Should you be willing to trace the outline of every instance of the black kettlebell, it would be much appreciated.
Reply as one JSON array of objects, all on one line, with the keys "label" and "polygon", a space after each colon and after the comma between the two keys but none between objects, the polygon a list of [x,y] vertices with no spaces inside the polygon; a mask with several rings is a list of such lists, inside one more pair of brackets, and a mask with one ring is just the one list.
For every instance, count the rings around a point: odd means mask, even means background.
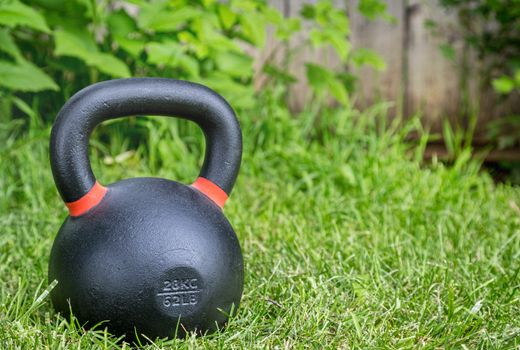
[{"label": "black kettlebell", "polygon": [[[111,333],[133,338],[142,334],[149,338],[181,336],[190,330],[202,334],[223,326],[229,315],[238,307],[243,287],[243,260],[238,240],[230,224],[223,214],[222,208],[235,182],[241,161],[242,143],[239,124],[231,107],[220,95],[201,85],[178,80],[154,78],[132,78],[97,83],[78,92],[65,104],[58,115],[52,130],[50,145],[50,159],[56,185],[70,212],[58,233],[51,251],[49,267],[49,281],[57,280],[58,284],[52,291],[52,301],[56,310],[66,316],[72,311],[83,326],[91,327],[102,322]],[[197,123],[205,134],[206,154],[199,178],[190,186],[159,178],[135,178],[123,180],[104,187],[97,182],[89,163],[88,150],[89,136],[96,125],[106,120],[132,115],[180,116]]]}]

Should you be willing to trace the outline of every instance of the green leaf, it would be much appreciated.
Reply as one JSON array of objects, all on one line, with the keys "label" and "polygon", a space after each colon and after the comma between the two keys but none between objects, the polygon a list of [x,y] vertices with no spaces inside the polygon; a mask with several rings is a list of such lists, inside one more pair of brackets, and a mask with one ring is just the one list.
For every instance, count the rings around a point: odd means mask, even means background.
[{"label": "green leaf", "polygon": [[514,76],[515,82],[517,86],[520,86],[520,69],[516,69],[515,72]]},{"label": "green leaf", "polygon": [[323,34],[322,31],[319,30],[315,28],[314,28],[310,30],[309,37],[312,45],[314,48],[318,48],[324,43],[325,39]]},{"label": "green leaf", "polygon": [[[204,14],[193,20],[191,27],[199,41],[206,44],[210,44],[215,37],[219,36],[220,24],[218,17],[213,14]],[[230,40],[229,37],[225,39]]]},{"label": "green leaf", "polygon": [[150,43],[146,46],[147,54],[147,62],[159,66],[168,66],[174,68],[179,68],[186,72],[188,77],[193,78],[199,77],[199,62],[192,57],[185,54],[181,45],[172,41],[168,41],[163,43],[156,42]]},{"label": "green leaf", "polygon": [[265,22],[264,26],[269,23],[269,24],[273,24],[276,26],[280,26],[284,25],[285,21],[288,21],[292,19],[296,19],[296,17],[292,18],[285,18],[281,12],[276,8],[272,6],[267,6],[263,8],[262,7],[261,12]]},{"label": "green leaf", "polygon": [[232,11],[230,9],[227,4],[219,4],[218,9],[218,13],[220,21],[224,29],[229,29],[235,24],[237,17],[237,15]]},{"label": "green leaf", "polygon": [[216,72],[200,81],[199,82],[213,89],[224,96],[226,96],[226,98],[234,108],[241,109],[249,109],[256,105],[255,92],[253,86],[250,84],[244,85],[236,82],[227,75],[220,72]]},{"label": "green leaf", "polygon": [[262,71],[266,74],[284,83],[285,84],[290,84],[294,83],[298,81],[296,77],[288,72],[287,69],[282,69],[272,64],[268,63],[267,63],[262,66]]},{"label": "green leaf", "polygon": [[126,37],[130,33],[137,31],[137,26],[133,18],[128,15],[125,11],[121,10],[111,13],[106,20],[110,30],[110,33],[114,36]]},{"label": "green leaf", "polygon": [[332,79],[328,81],[328,87],[331,94],[335,99],[343,105],[347,105],[349,100],[348,95],[346,88],[342,83],[342,82],[337,79]]},{"label": "green leaf", "polygon": [[194,58],[183,53],[179,58],[179,65],[188,75],[191,79],[195,79],[199,78],[200,72],[199,61]]},{"label": "green leaf", "polygon": [[109,53],[105,53],[99,52],[95,43],[88,33],[79,31],[71,32],[73,31],[57,30],[54,35],[55,41],[55,49],[54,53],[59,56],[59,55],[75,57],[81,59],[89,66],[95,67],[101,72],[114,77],[129,77],[131,74],[126,64],[116,57]]},{"label": "green leaf", "polygon": [[0,23],[9,27],[24,26],[29,27],[49,34],[50,30],[43,16],[31,7],[24,4],[16,0],[12,1],[0,1]]},{"label": "green leaf", "polygon": [[[215,51],[225,51],[238,53],[242,53],[244,51],[240,46],[236,40],[234,40],[227,36],[221,34],[217,32],[213,32],[204,44],[205,44],[211,48]],[[203,43],[198,43],[201,44]]]},{"label": "green leaf", "polygon": [[16,63],[13,63],[5,61],[0,61],[0,85],[15,91],[32,92],[36,92],[46,90],[58,90],[59,88],[53,80],[39,68],[27,61],[23,60]]},{"label": "green leaf", "polygon": [[228,74],[233,77],[243,78],[247,78],[251,77],[253,70],[252,63],[253,65],[253,59],[249,56],[242,54],[231,52],[224,51],[217,53],[215,58],[216,64],[220,71]]},{"label": "green leaf", "polygon": [[440,49],[442,55],[447,59],[452,62],[455,62],[456,58],[456,53],[455,48],[451,45],[447,43],[444,43],[439,45],[439,51]]},{"label": "green leaf", "polygon": [[301,22],[299,18],[288,18],[284,20],[278,25],[277,24],[276,36],[278,39],[286,41],[290,39],[293,35],[301,29]]},{"label": "green leaf", "polygon": [[344,105],[347,105],[349,101],[347,88],[340,78],[336,76],[334,72],[322,66],[316,64],[306,63],[306,73],[309,84],[314,91],[319,95],[329,92],[337,101]]},{"label": "green leaf", "polygon": [[36,119],[36,113],[26,102],[19,98],[14,95],[10,97],[11,101],[15,104],[17,108],[23,112],[32,119]]},{"label": "green leaf", "polygon": [[262,16],[254,12],[244,13],[240,18],[241,30],[246,40],[259,47],[263,47],[265,43],[266,38],[265,27],[265,23]]},{"label": "green leaf", "polygon": [[366,17],[371,20],[375,20],[378,16],[382,16],[386,13],[387,5],[384,1],[380,0],[360,0],[358,5],[358,9],[362,15]]},{"label": "green leaf", "polygon": [[304,18],[307,19],[314,19],[316,16],[316,7],[311,4],[303,4],[303,5],[300,11],[300,15]]},{"label": "green leaf", "polygon": [[327,18],[327,22],[323,24],[325,27],[329,27],[336,33],[341,36],[346,37],[350,32],[350,23],[345,11],[335,8],[330,12]]},{"label": "green leaf", "polygon": [[342,61],[346,61],[346,60],[350,51],[350,42],[348,41],[346,36],[334,30],[321,30],[313,28],[309,35],[311,42],[314,48],[318,48],[324,45],[331,45],[335,50],[338,55]]},{"label": "green leaf", "polygon": [[330,31],[328,36],[328,40],[330,44],[335,50],[338,55],[342,61],[346,61],[348,54],[350,50],[350,43],[345,35],[338,34],[338,33],[334,31]]},{"label": "green leaf", "polygon": [[115,77],[125,78],[132,76],[126,64],[118,58],[108,53],[98,53],[100,52],[93,54],[87,63],[88,64],[95,67],[100,71],[108,75]]},{"label": "green leaf", "polygon": [[513,79],[507,76],[502,76],[492,81],[492,84],[495,90],[496,91],[501,94],[509,94],[515,87],[515,83]]},{"label": "green leaf", "polygon": [[277,26],[282,25],[286,20],[290,20],[295,18],[285,18],[281,12],[276,8],[272,6],[267,6],[261,10],[262,14],[264,17],[266,22],[273,24]]},{"label": "green leaf", "polygon": [[424,22],[424,26],[426,29],[433,30],[437,28],[438,27],[438,23],[435,21],[431,19],[426,19]]},{"label": "green leaf", "polygon": [[358,77],[354,74],[349,72],[343,71],[336,75],[336,78],[340,80],[347,91],[348,93],[352,93],[356,91],[356,84]]},{"label": "green leaf", "polygon": [[216,0],[202,0],[203,6],[206,8],[208,8],[216,2]]},{"label": "green leaf", "polygon": [[6,29],[0,29],[0,50],[3,51],[11,56],[15,59],[18,60],[22,58],[22,56],[18,48],[12,38],[8,30]]},{"label": "green leaf", "polygon": [[328,81],[334,78],[332,72],[319,65],[310,63],[306,63],[306,76],[309,83],[312,88],[317,91],[323,90],[327,89]]},{"label": "green leaf", "polygon": [[147,62],[152,64],[159,65],[167,65],[174,66],[178,62],[178,58],[182,52],[182,47],[178,43],[171,41],[164,42],[166,43],[153,42],[146,45],[147,58]]},{"label": "green leaf", "polygon": [[189,50],[195,52],[198,59],[202,60],[208,57],[209,53],[209,49],[208,45],[200,42],[197,37],[194,36],[193,33],[187,31],[183,31],[178,34],[178,38],[181,43]]},{"label": "green leaf", "polygon": [[129,38],[125,36],[117,36],[117,35],[113,38],[122,49],[130,54],[134,57],[137,58],[145,48],[146,44],[144,40],[133,38]]},{"label": "green leaf", "polygon": [[386,64],[382,57],[374,51],[370,49],[364,48],[358,48],[352,55],[352,61],[355,66],[358,67],[365,65],[368,65],[379,71],[384,71],[386,68]]},{"label": "green leaf", "polygon": [[88,32],[80,31],[57,30],[54,32],[55,46],[54,54],[58,55],[71,56],[85,59],[90,53],[94,53],[98,50],[95,42]]},{"label": "green leaf", "polygon": [[231,7],[241,13],[253,12],[257,10],[259,2],[261,2],[257,0],[231,0],[230,3]]},{"label": "green leaf", "polygon": [[149,4],[151,5],[142,7],[141,11],[138,18],[138,24],[141,29],[150,30],[161,32],[177,31],[181,26],[186,24],[187,22],[200,16],[202,12],[198,9],[194,7],[184,7],[174,10],[160,7],[155,4]]}]

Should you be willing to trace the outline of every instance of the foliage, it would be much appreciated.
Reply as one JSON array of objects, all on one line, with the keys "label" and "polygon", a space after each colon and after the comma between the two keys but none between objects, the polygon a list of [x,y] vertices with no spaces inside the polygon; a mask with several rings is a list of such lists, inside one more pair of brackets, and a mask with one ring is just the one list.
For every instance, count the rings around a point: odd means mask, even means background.
[{"label": "foliage", "polygon": [[[18,114],[28,108],[50,121],[67,98],[82,87],[100,80],[133,76],[160,76],[191,80],[208,85],[225,96],[239,112],[256,106],[258,93],[254,89],[254,64],[251,51],[262,50],[266,42],[268,27],[273,27],[275,36],[281,43],[289,43],[296,34],[302,34],[303,22],[310,27],[306,44],[311,50],[329,45],[345,65],[352,59],[355,64],[371,65],[378,69],[384,69],[384,62],[371,51],[352,52],[348,39],[349,25],[345,11],[335,8],[330,0],[321,0],[303,7],[301,17],[288,18],[262,0],[234,0],[226,1],[204,0],[166,0],[99,1],[77,0],[0,0],[0,94],[4,97],[1,108],[4,120],[10,120],[13,108],[23,103],[27,108],[13,110]],[[348,95],[352,90],[352,76],[337,72],[324,64],[307,64],[307,75],[316,94],[331,95],[340,103],[348,104]],[[277,67],[274,62],[268,62],[263,72],[272,77],[274,82],[287,87],[296,80],[286,72],[285,67]],[[384,7],[366,6],[362,9],[368,17],[384,14]],[[316,77],[316,72],[323,73],[327,81],[323,85]]]},{"label": "foliage", "polygon": [[[253,93],[250,82],[252,73],[250,57],[246,55],[238,41],[261,45],[264,38],[258,34],[269,20],[268,15],[270,9],[259,1],[236,1],[224,4],[213,1],[172,1],[137,1],[116,3],[77,0],[71,1],[28,1],[28,6],[16,0],[3,1],[0,6],[0,23],[6,25],[1,37],[7,44],[6,54],[15,60],[22,57],[17,47],[21,47],[24,54],[41,67],[40,75],[46,79],[17,79],[9,76],[9,72],[4,73],[7,79],[2,79],[2,84],[13,92],[26,91],[38,91],[61,88],[60,93],[39,94],[47,101],[55,102],[51,109],[54,113],[69,95],[82,87],[99,80],[137,75],[167,76],[204,82],[223,92],[238,108],[252,105]],[[24,17],[13,11],[11,7],[31,10],[23,12]],[[20,81],[17,87],[7,83],[13,80]],[[26,25],[30,22],[39,25]],[[40,83],[35,87],[34,80]],[[13,64],[4,60],[5,64]]]},{"label": "foliage", "polygon": [[387,12],[388,3],[382,0],[360,0],[358,3],[358,9],[360,13],[370,20],[374,20],[379,17],[390,22],[394,22],[397,20]]},{"label": "foliage", "polygon": [[[520,63],[517,58],[520,57],[520,29],[518,25],[518,21],[520,17],[520,0],[515,0],[511,1],[507,0],[441,0],[441,4],[447,8],[456,10],[459,18],[459,23],[463,26],[465,39],[478,53],[480,58],[488,60],[488,68],[492,77],[505,73],[513,78],[519,68]],[[499,88],[498,92],[506,92]]]},{"label": "foliage", "polygon": [[514,70],[514,76],[510,77],[506,75],[503,75],[498,78],[494,79],[492,83],[494,88],[498,93],[505,94],[509,94],[516,90],[520,90],[520,67]]},{"label": "foliage", "polygon": [[[520,0],[441,0],[441,4],[448,9],[457,11],[459,22],[462,27],[465,41],[477,52],[484,67],[483,74],[485,84],[490,84],[496,92],[504,97],[518,98],[520,87]],[[520,141],[520,131],[517,120],[520,116],[507,116],[491,126],[490,136],[498,138],[499,146],[511,146]],[[448,45],[443,45],[443,51],[449,56],[454,56],[454,50]],[[515,130],[512,134],[511,129]]]}]

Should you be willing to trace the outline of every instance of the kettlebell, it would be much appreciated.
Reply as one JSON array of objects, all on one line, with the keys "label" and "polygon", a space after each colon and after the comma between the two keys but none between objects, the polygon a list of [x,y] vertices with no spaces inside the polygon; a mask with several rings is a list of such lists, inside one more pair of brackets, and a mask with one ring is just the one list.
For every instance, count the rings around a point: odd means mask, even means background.
[{"label": "kettlebell", "polygon": [[[112,334],[135,338],[144,335],[151,339],[186,335],[186,331],[203,334],[223,327],[229,316],[239,305],[243,288],[243,261],[238,238],[221,210],[235,182],[241,162],[242,143],[240,126],[230,105],[218,94],[204,86],[186,81],[158,78],[129,78],[96,83],[78,92],[62,107],[52,128],[50,144],[50,162],[56,186],[70,213],[59,230],[51,251],[48,274],[49,280],[58,282],[51,294],[52,303],[58,312],[67,317],[72,312],[84,327],[107,327]],[[194,122],[204,131],[206,151],[200,175],[191,186],[160,178],[129,178],[104,187],[97,181],[90,166],[88,152],[89,137],[96,125],[107,120],[132,115],[177,116]]]}]

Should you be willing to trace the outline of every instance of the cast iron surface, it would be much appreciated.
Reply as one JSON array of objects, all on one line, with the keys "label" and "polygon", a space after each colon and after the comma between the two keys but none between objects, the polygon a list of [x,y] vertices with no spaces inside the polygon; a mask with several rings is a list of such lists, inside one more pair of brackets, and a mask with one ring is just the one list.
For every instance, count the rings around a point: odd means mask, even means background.
[{"label": "cast iron surface", "polygon": [[217,205],[195,189],[169,180],[146,178],[127,179],[111,185],[107,194],[99,205],[81,217],[68,217],[60,230],[53,246],[49,267],[49,281],[56,279],[60,281],[52,293],[52,300],[56,309],[64,315],[69,315],[69,299],[72,310],[81,323],[87,322],[91,326],[99,322],[109,320],[107,326],[112,333],[133,336],[135,327],[139,335],[143,333],[152,338],[173,336],[180,318],[179,335],[184,335],[183,329],[203,331],[215,329],[216,323],[220,326],[224,324],[233,304],[237,307],[241,297],[243,281],[243,266],[239,243],[231,226]]},{"label": "cast iron surface", "polygon": [[[49,280],[59,282],[50,294],[55,308],[67,317],[70,311],[88,328],[102,321],[112,333],[133,338],[135,334],[143,334],[150,338],[183,335],[185,330],[204,333],[224,324],[230,311],[238,307],[243,287],[243,261],[237,237],[222,211],[213,201],[194,188],[168,180],[152,178],[137,178],[124,180],[108,186],[108,192],[99,204],[79,217],[67,217],[54,242],[49,263]],[[233,111],[224,99],[209,89],[197,84],[169,79],[141,78],[116,80],[95,84],[75,94],[59,113],[51,134],[51,165],[58,190],[66,202],[76,201],[88,193],[96,181],[88,160],[88,138],[95,126],[104,120],[138,114],[177,116],[194,121],[202,128],[206,138],[206,154],[201,174],[230,194],[239,169],[241,154],[241,132]]]}]

